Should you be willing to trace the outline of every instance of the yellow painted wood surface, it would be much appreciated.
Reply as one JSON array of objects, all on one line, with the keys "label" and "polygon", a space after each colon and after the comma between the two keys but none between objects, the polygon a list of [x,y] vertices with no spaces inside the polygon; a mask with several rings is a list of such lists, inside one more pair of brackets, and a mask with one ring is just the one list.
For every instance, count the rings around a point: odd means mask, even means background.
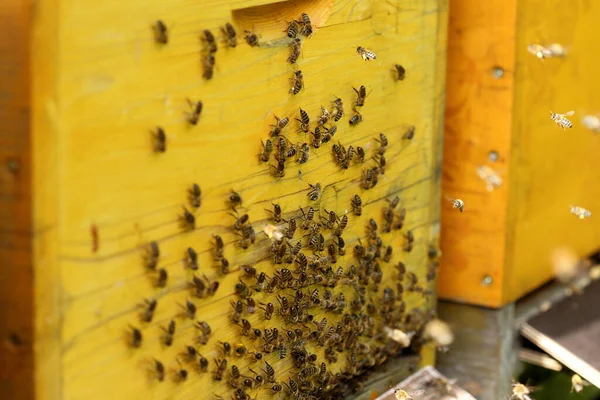
[{"label": "yellow painted wood surface", "polygon": [[[592,2],[543,1],[520,2],[453,2],[450,13],[448,69],[443,193],[465,200],[465,213],[456,213],[446,201],[442,210],[442,242],[443,256],[439,282],[439,297],[494,307],[516,300],[552,278],[551,251],[558,246],[570,246],[583,257],[597,250],[600,226],[595,217],[581,221],[569,212],[569,205],[579,205],[594,212],[600,205],[597,182],[600,177],[597,153],[600,145],[598,136],[585,128],[580,121],[583,115],[598,115],[600,79],[595,72],[598,62],[598,45],[595,39],[596,23],[600,14],[600,6]],[[544,45],[558,43],[566,47],[569,53],[566,57],[540,61],[527,51],[527,46],[533,43]],[[503,186],[488,193],[474,170],[479,165],[487,165],[495,169],[503,179]],[[548,110],[561,113],[574,109],[573,128],[564,132],[550,120]],[[498,161],[490,162],[489,151],[498,151]],[[500,67],[503,72],[499,78],[494,75],[494,67]],[[484,284],[486,276],[493,279],[489,285]]]},{"label": "yellow painted wood surface", "polygon": [[[382,263],[384,281],[379,292],[368,294],[376,301],[386,285],[395,288],[393,265],[402,260],[427,289],[427,249],[437,244],[439,166],[445,57],[446,2],[337,1],[280,3],[282,14],[256,22],[245,9],[264,2],[111,2],[92,5],[67,0],[41,4],[35,19],[33,77],[34,198],[36,279],[36,392],[38,398],[90,399],[115,398],[195,399],[214,393],[229,399],[232,390],[212,379],[218,340],[255,346],[229,319],[239,265],[252,264],[272,277],[275,267],[265,258],[268,241],[261,231],[274,201],[280,204],[287,218],[299,214],[299,208],[312,204],[306,197],[310,184],[320,183],[325,188],[316,206],[341,214],[351,211],[350,199],[359,193],[365,206],[362,218],[352,216],[344,234],[348,253],[337,262],[347,270],[354,261],[351,248],[363,239],[369,217],[382,224],[382,210],[396,194],[408,212],[403,230],[380,236],[395,249],[392,263]],[[298,107],[304,108],[315,122],[321,105],[329,108],[336,95],[343,99],[347,116],[340,120],[334,141],[311,150],[309,162],[301,166],[289,161],[283,179],[271,177],[267,164],[259,164],[260,139],[266,140],[276,115],[293,119],[283,134],[292,142],[304,142],[311,138],[295,132]],[[342,171],[332,162],[332,144],[363,145],[371,159],[380,131],[389,138],[386,171],[373,190],[360,189],[362,171],[375,162],[370,159]],[[315,34],[304,42],[298,66],[304,73],[305,87],[296,97],[288,94],[293,67],[286,62],[290,49],[279,40],[288,20],[299,17],[304,7],[314,7]],[[188,299],[198,306],[197,320],[208,321],[214,332],[209,344],[198,349],[211,362],[210,373],[199,374],[180,355],[194,341],[193,321],[177,316]],[[231,189],[242,194],[243,208],[258,233],[257,243],[245,251],[234,246],[238,238],[230,228],[234,221],[226,204]],[[193,274],[184,267],[185,250],[191,246],[199,253],[200,273],[221,284],[214,298],[195,300],[188,286]],[[232,18],[238,31],[251,25],[266,45],[253,49],[240,39],[236,49],[224,47],[218,28]],[[203,81],[200,59],[202,29],[209,29],[220,37],[214,79]],[[167,288],[154,289],[154,275],[144,270],[143,257],[147,243],[158,240],[161,253],[159,267],[169,271]],[[202,205],[195,213],[196,229],[183,233],[179,222],[183,206],[189,207],[187,190],[195,182],[202,188]],[[211,257],[211,235],[220,234],[226,241],[225,254],[232,264],[232,273],[221,276]],[[355,128],[348,125],[355,87],[366,85],[368,96],[361,112],[365,120]],[[424,315],[434,304],[415,292],[403,296],[414,319],[400,326],[418,325],[417,307]],[[197,127],[186,123],[187,99],[204,101],[204,109]],[[152,152],[151,130],[161,125],[167,134],[167,151],[161,155]],[[169,43],[163,47],[154,43],[151,26],[159,18],[169,27]],[[152,323],[139,323],[140,304],[147,298],[159,299]],[[266,358],[276,368],[278,381],[284,381],[291,364],[289,356],[280,362],[274,352]],[[172,347],[161,346],[162,329],[174,318],[178,324]],[[144,338],[140,349],[127,347],[128,325],[140,327]],[[150,373],[154,358],[163,361],[168,377],[160,383]],[[178,357],[191,374],[186,382],[178,383],[173,379]],[[354,50],[358,44],[377,52],[377,60],[364,62]],[[400,63],[408,70],[406,80],[397,83],[391,74],[394,63]],[[405,231],[413,231],[416,243],[412,252],[402,252]],[[265,328],[281,322],[261,322],[262,311],[250,316],[251,324]],[[345,291],[348,303],[354,298],[351,286],[339,285],[333,292]],[[417,128],[413,141],[401,139],[410,124]],[[98,227],[98,251],[93,251],[91,226]],[[345,368],[346,356],[342,353],[332,372]],[[232,358],[246,376],[248,361]],[[257,301],[276,301],[263,293],[254,295]],[[268,389],[249,392],[267,398]],[[327,315],[331,327],[341,316]],[[315,347],[320,362],[323,358],[323,347]]]}]

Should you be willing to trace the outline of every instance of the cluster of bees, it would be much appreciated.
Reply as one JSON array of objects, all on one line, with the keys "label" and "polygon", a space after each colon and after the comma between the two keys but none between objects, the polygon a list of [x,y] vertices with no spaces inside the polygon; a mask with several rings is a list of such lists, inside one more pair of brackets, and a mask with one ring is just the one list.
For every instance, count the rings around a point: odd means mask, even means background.
[{"label": "cluster of bees", "polygon": [[[181,312],[161,326],[160,346],[180,348],[175,370],[155,357],[148,366],[151,378],[159,382],[169,380],[182,384],[194,376],[207,374],[216,383],[225,383],[229,394],[214,395],[218,399],[248,400],[268,393],[301,400],[337,399],[356,389],[357,380],[389,358],[410,351],[417,352],[423,341],[419,339],[403,344],[389,337],[385,328],[394,327],[417,337],[434,315],[415,308],[407,311],[406,296],[418,296],[426,299],[433,294],[403,262],[394,262],[395,252],[411,253],[416,239],[411,230],[405,231],[401,247],[386,243],[386,234],[403,230],[407,212],[396,195],[379,210],[381,217],[363,216],[363,201],[358,193],[346,201],[350,210],[343,213],[325,209],[322,201],[324,186],[317,182],[306,187],[306,206],[286,211],[278,204],[267,210],[266,218],[253,222],[243,205],[242,195],[232,189],[225,201],[233,219],[227,230],[237,238],[231,245],[240,251],[248,250],[257,263],[232,266],[224,251],[228,245],[220,235],[212,234],[210,255],[218,277],[209,278],[196,250],[189,246],[180,259],[188,272],[187,290],[190,298],[180,305]],[[312,120],[305,110],[299,108],[297,133],[304,133],[305,141],[290,140],[284,133],[290,129],[290,117],[276,118],[258,156],[259,163],[268,163],[270,175],[283,178],[289,161],[301,166],[330,142],[339,130],[337,124],[346,114],[343,100],[337,97]],[[364,149],[372,146],[346,146],[339,142],[330,144],[333,161],[342,171],[372,161],[373,165],[360,172],[360,189],[373,189],[387,169],[386,152],[392,145],[383,132],[373,139],[376,144],[372,156]],[[228,317],[229,323],[237,330],[235,342],[217,341],[210,323],[201,318],[200,307],[223,290],[219,277],[238,272]],[[169,272],[161,264],[161,244],[152,240],[144,250],[143,265],[154,286],[161,289],[169,286]],[[300,19],[290,22],[285,32],[291,40],[288,62],[296,66],[301,53],[302,39],[313,34],[313,24],[304,12]],[[202,205],[202,189],[194,183],[187,191],[189,205],[183,207],[179,222],[184,232],[197,229],[195,213]],[[211,31],[205,29],[201,34],[203,79],[213,79],[217,40]],[[367,88],[361,85],[356,92],[348,125],[353,128],[364,120],[360,112],[367,98]],[[144,327],[152,321],[160,300],[149,298],[140,303],[139,324]],[[142,348],[147,340],[141,327],[130,325],[127,340],[133,349]],[[202,101],[187,100],[191,109],[186,118],[190,125],[198,125],[203,107]],[[237,32],[228,22],[220,30],[227,47],[237,47]],[[158,126],[153,133],[155,153],[166,151],[166,133]],[[154,27],[156,41],[163,45],[169,42],[167,26],[159,20]],[[304,85],[302,71],[295,70],[290,94],[299,95]],[[347,233],[349,224],[361,225],[364,220],[364,236],[357,237]],[[177,332],[192,327],[194,340],[183,343]],[[259,45],[259,35],[245,30],[245,40],[251,46]],[[434,279],[437,266],[436,253],[430,254],[431,269],[426,281]],[[365,60],[376,59],[375,52],[360,47],[356,50]],[[415,127],[409,126],[401,137],[408,142],[415,136]],[[406,70],[398,64],[394,66],[397,81],[405,78]],[[283,359],[291,367],[286,371],[278,369]],[[259,268],[265,261],[273,265],[271,269]],[[384,269],[394,275],[384,279]],[[257,225],[265,228],[256,232]]]}]

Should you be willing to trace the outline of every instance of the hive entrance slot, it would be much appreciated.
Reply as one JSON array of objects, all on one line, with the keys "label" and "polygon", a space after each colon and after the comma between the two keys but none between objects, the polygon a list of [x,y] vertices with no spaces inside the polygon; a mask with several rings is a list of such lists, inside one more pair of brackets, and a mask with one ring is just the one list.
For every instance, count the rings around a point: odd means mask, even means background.
[{"label": "hive entrance slot", "polygon": [[250,31],[259,35],[260,42],[267,46],[286,43],[289,41],[285,32],[288,26],[291,21],[300,19],[302,13],[308,14],[311,20],[315,33],[318,32],[319,27],[323,26],[332,12],[333,8],[334,0],[297,0],[293,1],[287,1],[234,10],[232,14],[234,22],[240,29]]}]

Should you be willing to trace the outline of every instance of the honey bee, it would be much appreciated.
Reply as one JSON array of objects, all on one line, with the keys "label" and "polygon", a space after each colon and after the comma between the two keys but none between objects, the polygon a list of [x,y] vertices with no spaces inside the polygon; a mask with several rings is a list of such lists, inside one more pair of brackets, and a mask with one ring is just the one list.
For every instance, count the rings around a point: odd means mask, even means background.
[{"label": "honey bee", "polygon": [[274,312],[274,307],[273,303],[270,303],[270,302],[266,304],[261,303],[262,307],[260,305],[259,308],[261,308],[263,311],[264,309],[264,317],[266,320],[270,320],[271,319]]},{"label": "honey bee", "polygon": [[452,203],[452,208],[454,209],[458,209],[462,214],[464,207],[464,201],[460,199],[456,198],[451,198],[447,196],[446,197],[447,201],[448,201]]},{"label": "honey bee", "polygon": [[529,44],[527,50],[528,48],[528,51],[539,59],[551,58],[553,56],[552,51],[539,44]]},{"label": "honey bee", "polygon": [[414,237],[412,231],[408,230],[404,236],[405,237],[405,241],[403,249],[406,252],[411,252],[414,244]]},{"label": "honey bee", "polygon": [[[287,125],[289,121],[289,118],[287,117],[280,119],[276,116],[274,116],[276,120],[276,124],[271,126],[273,126],[274,127],[272,131],[270,132],[270,136],[275,137],[280,135],[282,131]],[[280,138],[280,143],[282,139],[283,139],[285,144],[285,140],[286,139]]]},{"label": "honey bee", "polygon": [[287,36],[290,38],[294,38],[297,36],[298,32],[300,29],[300,25],[297,21],[293,21],[291,22],[290,22],[286,31]]},{"label": "honey bee", "polygon": [[[188,371],[179,365],[179,368],[175,373],[175,378],[177,382],[182,382],[186,380],[187,380],[188,375]],[[177,359],[178,365],[179,363],[179,361]]]},{"label": "honey bee", "polygon": [[349,125],[351,126],[355,126],[359,124],[359,123],[363,121],[363,117],[362,116],[359,112],[355,111],[355,113],[349,120]]},{"label": "honey bee", "polygon": [[231,191],[228,200],[229,205],[234,209],[237,207],[242,205],[242,197],[236,192],[232,190]]},{"label": "honey bee", "polygon": [[297,95],[302,89],[304,85],[302,70],[299,70],[294,72],[294,77],[292,78],[293,84],[289,92],[295,95]]},{"label": "honey bee", "polygon": [[579,219],[583,219],[591,217],[592,213],[588,210],[582,207],[576,206],[569,206],[570,210],[570,212],[579,218]]},{"label": "honey bee", "polygon": [[192,207],[197,208],[201,206],[201,190],[198,184],[193,184],[191,188],[188,190],[190,201]]},{"label": "honey bee", "polygon": [[181,222],[183,227],[187,230],[191,230],[195,229],[195,216],[184,207],[183,208],[184,212],[182,217],[181,218]]},{"label": "honey bee", "polygon": [[294,218],[293,218],[288,221],[288,227],[285,232],[285,237],[289,239],[292,239],[295,232],[297,226],[296,222]]},{"label": "honey bee", "polygon": [[302,12],[301,17],[301,21],[302,25],[301,34],[302,34],[307,37],[311,36],[313,32],[313,30],[310,18],[309,18],[308,14]]},{"label": "honey bee", "polygon": [[367,49],[360,46],[358,46],[356,50],[357,52],[361,57],[364,61],[368,61],[372,59],[376,59],[376,54],[373,52]]},{"label": "honey bee", "polygon": [[142,333],[139,329],[134,327],[130,327],[131,329],[131,333],[129,341],[132,348],[140,348],[143,340],[143,336]]},{"label": "honey bee", "polygon": [[214,68],[216,61],[215,57],[213,53],[208,53],[202,57],[203,73],[203,78],[207,80],[213,79],[212,78],[214,74]]},{"label": "honey bee", "polygon": [[223,274],[228,274],[230,271],[230,265],[229,261],[225,258],[224,257],[219,260],[220,272]]},{"label": "honey bee", "polygon": [[590,383],[581,378],[578,374],[574,374],[571,379],[571,383],[572,383],[570,392],[572,393],[574,390],[577,394],[578,393],[582,392],[584,387],[590,385]]},{"label": "honey bee", "polygon": [[222,238],[218,235],[213,235],[214,241],[213,250],[215,259],[219,259],[223,258],[224,254],[224,243]]},{"label": "honey bee", "polygon": [[156,287],[160,288],[164,288],[166,286],[168,278],[168,274],[166,270],[162,267],[158,272],[158,276],[155,283]]},{"label": "honey bee", "polygon": [[168,42],[168,30],[166,26],[162,20],[157,20],[153,28],[155,36],[155,41],[158,43],[163,44],[167,44]]},{"label": "honey bee", "polygon": [[297,161],[299,164],[303,164],[307,162],[309,158],[310,147],[309,147],[307,143],[303,143],[300,148],[299,155]]},{"label": "honey bee", "polygon": [[275,166],[271,164],[269,164],[271,171],[271,173],[274,177],[281,178],[285,176],[285,164],[283,160],[278,160],[277,166]]},{"label": "honey bee", "polygon": [[392,246],[388,246],[386,249],[385,253],[383,257],[383,261],[385,262],[389,262],[390,261],[392,256],[393,250]]},{"label": "honey bee", "polygon": [[357,146],[356,151],[357,157],[357,161],[361,163],[364,163],[366,155],[364,148],[360,146]]},{"label": "honey bee", "polygon": [[226,41],[229,47],[235,48],[237,45],[237,41],[236,32],[234,28],[230,22],[226,23],[224,27],[221,27],[221,31],[222,31],[226,38]]},{"label": "honey bee", "polygon": [[164,381],[165,375],[165,370],[164,366],[162,362],[156,359],[154,361],[154,368],[156,379],[161,382]]},{"label": "honey bee", "polygon": [[334,121],[338,122],[344,114],[343,102],[341,98],[336,98],[333,103],[334,105],[333,109],[331,113],[334,120]]},{"label": "honey bee", "polygon": [[186,261],[186,263],[187,267],[193,270],[197,270],[198,268],[198,263],[197,254],[195,250],[193,248],[189,247],[186,251],[187,256]]},{"label": "honey bee", "polygon": [[155,132],[153,132],[154,147],[154,151],[158,153],[158,152],[163,153],[166,151],[166,134],[163,128],[161,127],[157,127]]},{"label": "honey bee", "polygon": [[217,51],[217,44],[214,36],[210,30],[205,30],[203,31],[204,37],[201,39],[206,43],[207,47],[206,50],[210,53],[216,53]]},{"label": "honey bee", "polygon": [[188,300],[185,304],[185,314],[186,314],[188,318],[193,319],[196,315],[196,311],[197,309],[195,304]]},{"label": "honey bee", "polygon": [[153,299],[151,300],[145,300],[146,307],[141,315],[141,320],[144,322],[151,322],[153,318],[154,314],[157,304],[157,300]]},{"label": "honey bee", "polygon": [[273,149],[273,145],[271,141],[268,138],[264,144],[261,139],[261,144],[263,148],[263,152],[259,154],[259,161],[264,162],[268,162],[271,153],[272,153]]},{"label": "honey bee", "polygon": [[267,362],[265,360],[265,366],[266,378],[267,382],[271,383],[275,383],[275,371],[271,365]]},{"label": "honey bee", "polygon": [[378,182],[378,176],[379,172],[378,168],[370,168],[372,169],[365,170],[363,173],[362,181],[361,185],[363,189],[370,189],[374,187]]},{"label": "honey bee", "polygon": [[316,183],[313,187],[313,185],[309,183],[310,189],[307,195],[311,201],[317,201],[319,198],[321,194],[321,183]]},{"label": "honey bee", "polygon": [[415,127],[413,126],[409,126],[406,131],[402,137],[402,139],[408,140],[412,140],[414,137],[415,131]]},{"label": "honey bee", "polygon": [[394,395],[397,400],[411,400],[415,399],[412,396],[416,397],[421,395],[426,391],[422,390],[417,391],[410,393],[410,394],[405,391],[401,389],[395,389],[394,391]]},{"label": "honey bee", "polygon": [[292,64],[295,64],[300,56],[301,52],[301,41],[299,38],[295,38],[290,44],[291,49],[291,53],[287,60],[288,61]]},{"label": "honey bee", "polygon": [[221,381],[225,372],[227,369],[228,363],[226,359],[218,360],[220,359],[214,359],[215,363],[217,367],[217,371],[216,369],[213,379],[217,381]]},{"label": "honey bee", "polygon": [[310,120],[309,116],[307,112],[300,108],[299,110],[300,114],[300,119],[296,118],[297,121],[300,122],[300,127],[299,131],[306,133],[310,132],[309,131],[309,126]]},{"label": "honey bee", "polygon": [[250,332],[252,329],[251,323],[246,319],[241,319],[241,324],[242,330],[241,334],[244,336],[248,336]]},{"label": "honey bee", "polygon": [[385,173],[386,160],[384,155],[382,154],[376,158],[376,159],[379,166],[379,173],[382,175],[386,174]]},{"label": "honey bee", "polygon": [[146,268],[152,270],[156,268],[160,254],[160,252],[158,244],[156,241],[153,241],[149,243],[146,253]]},{"label": "honey bee", "polygon": [[395,64],[394,67],[395,74],[396,80],[398,80],[400,81],[405,79],[406,72],[405,68],[401,65],[399,64]]},{"label": "honey bee", "polygon": [[254,33],[247,30],[245,30],[245,39],[248,44],[249,45],[253,47],[259,45],[258,35]]},{"label": "honey bee", "polygon": [[564,130],[567,128],[572,128],[572,122],[566,117],[574,115],[574,111],[569,111],[563,114],[554,113],[551,111],[549,111],[551,120],[555,122],[560,128]]},{"label": "honey bee", "polygon": [[164,332],[163,338],[163,342],[165,346],[171,346],[173,342],[173,337],[175,333],[176,328],[176,324],[174,320],[171,320],[167,328],[162,328]]},{"label": "honey bee", "polygon": [[203,108],[203,102],[201,101],[192,102],[191,100],[187,99],[188,103],[192,109],[192,110],[191,114],[190,112],[187,118],[188,122],[192,125],[197,125],[198,122]]}]

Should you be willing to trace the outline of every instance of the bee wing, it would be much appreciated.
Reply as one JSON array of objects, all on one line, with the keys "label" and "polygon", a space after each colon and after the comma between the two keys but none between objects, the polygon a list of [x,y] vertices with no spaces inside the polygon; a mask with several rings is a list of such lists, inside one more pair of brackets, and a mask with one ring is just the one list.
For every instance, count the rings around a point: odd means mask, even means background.
[{"label": "bee wing", "polygon": [[447,196],[445,196],[446,200],[452,203],[454,203],[456,200],[457,199]]},{"label": "bee wing", "polygon": [[572,111],[569,111],[565,113],[564,116],[571,116],[576,112]]},{"label": "bee wing", "polygon": [[419,390],[417,391],[411,392],[410,395],[413,396],[420,396],[425,393],[425,390]]}]

